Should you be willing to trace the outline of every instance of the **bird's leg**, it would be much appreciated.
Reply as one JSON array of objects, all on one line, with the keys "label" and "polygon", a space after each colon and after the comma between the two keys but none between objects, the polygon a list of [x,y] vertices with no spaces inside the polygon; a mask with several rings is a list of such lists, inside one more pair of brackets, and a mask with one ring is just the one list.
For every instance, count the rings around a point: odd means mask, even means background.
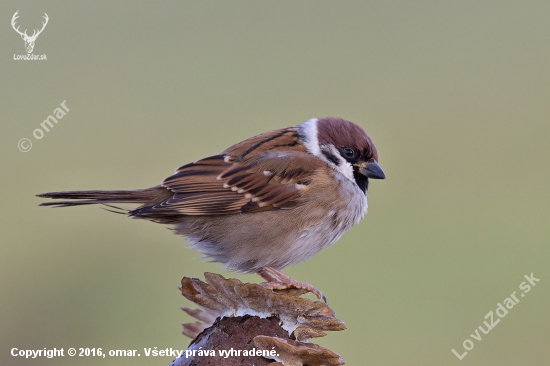
[{"label": "bird's leg", "polygon": [[304,290],[313,294],[318,298],[326,303],[327,302],[326,298],[322,292],[308,283],[295,280],[289,276],[276,269],[272,267],[262,267],[257,273],[268,282],[260,284],[265,288],[273,290],[283,290],[293,288]]}]

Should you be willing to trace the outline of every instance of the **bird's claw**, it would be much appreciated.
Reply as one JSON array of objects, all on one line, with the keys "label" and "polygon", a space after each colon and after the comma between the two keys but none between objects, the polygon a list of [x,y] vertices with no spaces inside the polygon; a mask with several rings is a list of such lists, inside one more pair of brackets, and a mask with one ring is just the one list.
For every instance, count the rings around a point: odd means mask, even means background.
[{"label": "bird's claw", "polygon": [[327,304],[327,300],[324,294],[319,290],[310,284],[309,283],[295,280],[279,271],[273,268],[269,267],[265,267],[257,273],[269,282],[260,283],[264,288],[277,291],[283,290],[294,289],[299,290],[298,296],[305,293],[309,292],[313,294],[320,300],[321,300]]}]

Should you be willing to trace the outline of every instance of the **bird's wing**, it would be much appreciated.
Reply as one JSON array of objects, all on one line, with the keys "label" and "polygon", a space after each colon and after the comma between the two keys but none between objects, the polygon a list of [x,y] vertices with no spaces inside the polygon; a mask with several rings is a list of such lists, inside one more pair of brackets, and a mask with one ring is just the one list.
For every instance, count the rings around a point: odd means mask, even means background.
[{"label": "bird's wing", "polygon": [[182,166],[171,176],[165,179],[161,185],[174,193],[172,196],[160,203],[135,210],[138,215],[213,215],[243,213],[289,208],[297,204],[303,192],[307,190],[313,175],[323,164],[321,160],[312,157],[298,141],[298,134],[294,127],[270,132],[253,137],[226,150],[222,154],[210,157]]}]

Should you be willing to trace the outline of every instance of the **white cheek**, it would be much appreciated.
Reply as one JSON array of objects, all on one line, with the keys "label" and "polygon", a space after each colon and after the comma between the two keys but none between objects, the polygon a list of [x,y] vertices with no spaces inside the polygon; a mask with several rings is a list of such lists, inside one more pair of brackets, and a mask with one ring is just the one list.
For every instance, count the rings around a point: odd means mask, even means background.
[{"label": "white cheek", "polygon": [[345,161],[345,162],[341,164],[337,167],[335,168],[339,171],[347,178],[354,182],[355,182],[353,174],[353,168],[351,164],[349,162]]},{"label": "white cheek", "polygon": [[325,144],[320,147],[320,150],[325,151],[329,153],[338,159],[339,163],[338,165],[334,164],[333,162],[329,160],[321,153],[321,158],[326,162],[333,168],[350,180],[355,183],[355,180],[353,174],[353,166],[341,156],[338,150],[333,145],[329,144]]},{"label": "white cheek", "polygon": [[[355,183],[355,180],[353,174],[353,168],[351,164],[344,159],[334,145],[330,144],[319,145],[317,134],[318,132],[317,126],[318,120],[317,118],[313,118],[298,126],[302,139],[307,151],[324,161],[330,166],[351,181]],[[329,152],[339,160],[339,164],[337,165],[328,160],[322,152],[323,151]]]}]

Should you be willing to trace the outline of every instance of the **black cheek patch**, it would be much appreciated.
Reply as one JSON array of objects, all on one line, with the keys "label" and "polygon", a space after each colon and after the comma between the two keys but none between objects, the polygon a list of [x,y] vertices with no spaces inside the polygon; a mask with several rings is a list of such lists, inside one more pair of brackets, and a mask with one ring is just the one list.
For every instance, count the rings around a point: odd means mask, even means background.
[{"label": "black cheek patch", "polygon": [[330,152],[326,151],[322,151],[322,153],[327,159],[333,163],[338,166],[340,165],[340,160],[334,155]]}]

